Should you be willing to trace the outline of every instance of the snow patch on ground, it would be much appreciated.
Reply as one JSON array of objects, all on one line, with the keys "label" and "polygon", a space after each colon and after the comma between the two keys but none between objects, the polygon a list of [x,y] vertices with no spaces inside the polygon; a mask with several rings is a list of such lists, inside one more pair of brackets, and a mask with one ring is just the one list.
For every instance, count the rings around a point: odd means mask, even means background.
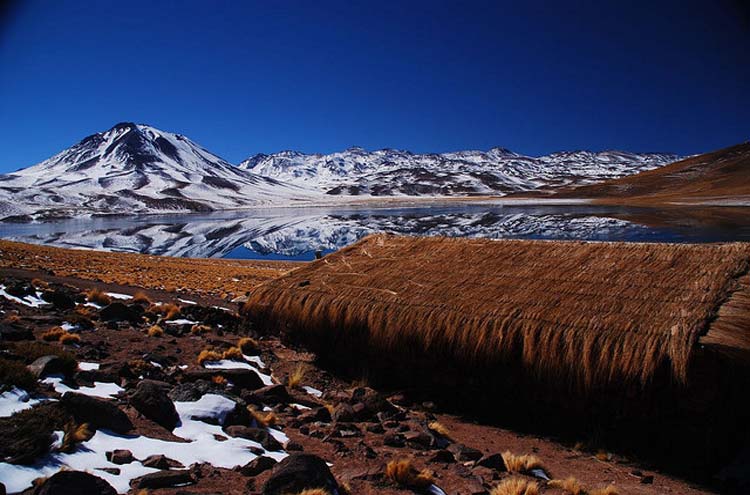
[{"label": "snow patch on ground", "polygon": [[40,400],[31,398],[29,394],[21,388],[14,387],[0,395],[0,417],[7,417],[23,410],[28,409],[41,402]]},{"label": "snow patch on ground", "polygon": [[133,298],[134,297],[126,294],[125,294],[110,292],[105,293],[113,299],[122,300],[129,300]]},{"label": "snow patch on ground", "polygon": [[323,393],[323,392],[319,390],[309,386],[303,386],[302,388],[309,394],[313,396],[318,398],[322,397]]},{"label": "snow patch on ground", "polygon": [[0,283],[0,296],[5,298],[16,303],[31,307],[39,307],[48,303],[40,297],[41,293],[37,292],[35,296],[29,295],[22,298],[15,297],[10,294],[6,292],[6,286]]},{"label": "snow patch on ground", "polygon": [[95,382],[93,387],[82,386],[77,389],[72,388],[62,382],[64,378],[62,375],[51,375],[42,380],[42,383],[51,384],[58,393],[63,394],[67,392],[74,392],[95,397],[104,398],[112,398],[120,393],[124,391],[124,389],[115,383]]},{"label": "snow patch on ground", "polygon": [[248,363],[230,360],[221,360],[219,361],[209,361],[204,363],[203,366],[208,369],[248,369],[255,372],[263,382],[264,386],[273,385],[274,382],[271,376],[262,373]]}]

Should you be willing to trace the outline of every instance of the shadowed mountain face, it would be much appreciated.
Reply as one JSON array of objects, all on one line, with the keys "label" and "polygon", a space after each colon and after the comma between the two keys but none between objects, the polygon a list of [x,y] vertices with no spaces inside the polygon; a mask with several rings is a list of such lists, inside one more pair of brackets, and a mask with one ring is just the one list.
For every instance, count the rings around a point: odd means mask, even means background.
[{"label": "shadowed mountain face", "polygon": [[499,195],[514,193],[550,190],[575,184],[588,184],[659,167],[679,159],[676,155],[661,153],[632,153],[613,151],[595,153],[587,151],[561,152],[539,157],[524,156],[502,148],[494,148],[488,151],[465,151],[437,154],[416,154],[406,151],[387,149],[369,152],[359,148],[351,148],[341,152],[324,155],[286,151],[270,155],[256,155],[242,162],[239,167],[269,177],[331,195],[415,196],[432,195],[445,195],[449,196],[486,194]]},{"label": "shadowed mountain face", "polygon": [[686,202],[750,204],[750,142],[688,158],[657,169],[593,185],[576,188],[559,194],[562,197],[594,198],[610,201],[653,202]]},{"label": "shadowed mountain face", "polygon": [[203,212],[211,210],[252,206],[308,197],[303,191],[237,168],[183,136],[162,131],[149,126],[122,122],[105,132],[92,135],[40,164],[0,177],[0,214],[9,215],[46,211],[50,214],[133,212],[147,213],[172,211]]}]

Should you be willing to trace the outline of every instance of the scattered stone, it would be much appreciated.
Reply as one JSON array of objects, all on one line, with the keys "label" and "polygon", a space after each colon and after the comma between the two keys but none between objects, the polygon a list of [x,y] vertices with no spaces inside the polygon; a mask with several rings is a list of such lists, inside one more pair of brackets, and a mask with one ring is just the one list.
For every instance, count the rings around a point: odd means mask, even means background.
[{"label": "scattered stone", "polygon": [[126,321],[132,323],[136,323],[140,322],[143,311],[142,307],[136,304],[126,305],[121,302],[113,302],[100,310],[99,316],[102,321],[115,321],[113,322]]},{"label": "scattered stone", "polygon": [[124,464],[128,464],[134,461],[135,459],[131,451],[124,449],[115,449],[117,450],[105,452],[106,457],[109,462],[120,465]]},{"label": "scattered stone", "polygon": [[130,399],[131,405],[143,415],[169,430],[173,430],[179,422],[179,416],[172,401],[167,394],[168,384],[151,380],[142,380],[138,385],[134,394]]},{"label": "scattered stone", "polygon": [[496,453],[494,454],[486,455],[479,459],[477,465],[503,472],[507,471],[504,461],[501,454]]},{"label": "scattered stone", "polygon": [[450,451],[442,449],[444,450],[439,450],[430,458],[428,462],[435,463],[455,463],[456,461],[454,455]]},{"label": "scattered stone", "polygon": [[250,427],[238,425],[233,425],[225,428],[224,430],[228,435],[254,441],[262,445],[265,450],[272,451],[277,451],[282,450],[282,445],[264,429]]},{"label": "scattered stone", "polygon": [[46,402],[7,417],[0,418],[0,460],[14,464],[31,464],[39,457],[47,453],[54,440],[53,432],[62,430],[65,424],[71,420],[70,414],[57,402]]},{"label": "scattered stone", "polygon": [[36,291],[34,287],[28,282],[22,281],[19,281],[9,284],[5,290],[9,294],[18,298],[23,298],[32,295],[36,295]]},{"label": "scattered stone", "polygon": [[272,468],[277,464],[277,461],[269,457],[265,456],[259,456],[245,465],[240,468],[241,473],[246,476],[255,476]]},{"label": "scattered stone", "polygon": [[482,458],[483,456],[482,452],[476,449],[457,443],[458,444],[453,444],[448,447],[448,450],[453,454],[457,461],[476,461]]},{"label": "scattered stone", "polygon": [[434,441],[433,436],[425,432],[421,431],[419,432],[408,432],[404,434],[404,438],[406,442],[418,448],[427,449],[433,446]]},{"label": "scattered stone", "polygon": [[192,382],[200,380],[211,381],[214,376],[221,375],[233,384],[236,389],[241,389],[256,390],[262,388],[264,385],[261,379],[255,371],[250,369],[203,369],[183,373],[183,382]]},{"label": "scattered stone", "polygon": [[118,476],[122,473],[120,468],[106,467],[100,467],[102,468],[97,468],[97,470],[100,470],[116,476]]},{"label": "scattered stone", "polygon": [[43,484],[34,491],[34,495],[68,495],[72,494],[89,495],[116,495],[116,490],[107,482],[101,478],[85,472],[77,471],[60,471],[44,481]]},{"label": "scattered stone", "polygon": [[389,432],[384,435],[383,440],[384,445],[392,447],[400,448],[405,446],[405,442],[404,437],[402,434],[394,432]]},{"label": "scattered stone", "polygon": [[284,446],[285,450],[290,452],[295,451],[303,451],[304,447],[299,443],[295,441],[291,440],[289,440]]},{"label": "scattered stone", "polygon": [[45,291],[40,297],[47,302],[52,304],[55,310],[66,311],[75,308],[76,303],[73,297],[66,291],[62,289],[56,289],[53,291]]},{"label": "scattered stone", "polygon": [[161,455],[153,455],[148,457],[141,462],[143,466],[152,468],[165,470],[173,468],[185,468],[181,463],[177,461],[160,454]]},{"label": "scattered stone", "polygon": [[18,327],[18,326],[0,323],[0,341],[14,341],[33,340],[34,336],[31,330],[27,328]]},{"label": "scattered stone", "polygon": [[306,489],[322,488],[331,492],[338,491],[338,485],[324,460],[319,457],[309,454],[300,454],[294,453],[275,465],[271,475],[264,485],[262,491],[262,495],[284,495],[290,493],[298,493]]},{"label": "scattered stone", "polygon": [[646,475],[640,478],[640,483],[643,484],[652,484],[654,480],[654,476],[652,475]]},{"label": "scattered stone", "polygon": [[266,386],[253,391],[247,397],[243,396],[243,399],[256,404],[265,404],[272,406],[279,404],[286,404],[290,402],[291,398],[285,386],[281,384],[273,384],[275,385]]},{"label": "scattered stone", "polygon": [[72,392],[66,392],[61,399],[61,403],[76,419],[80,423],[89,423],[94,429],[108,429],[118,433],[125,433],[131,430],[133,426],[128,416],[112,402],[78,393]]},{"label": "scattered stone", "polygon": [[327,423],[332,420],[330,413],[328,409],[324,407],[317,407],[304,412],[300,414],[296,419],[302,423],[325,422]]},{"label": "scattered stone", "polygon": [[136,482],[136,488],[140,489],[147,488],[164,488],[194,483],[194,480],[190,472],[186,470],[163,470],[148,474],[140,478]]},{"label": "scattered stone", "polygon": [[66,366],[64,360],[55,355],[48,355],[37,358],[34,362],[27,366],[29,370],[36,378],[40,379],[51,374],[64,373],[66,372]]},{"label": "scattered stone", "polygon": [[338,422],[350,422],[354,420],[354,411],[351,405],[344,403],[342,403],[337,405],[334,409],[332,416],[333,421]]}]

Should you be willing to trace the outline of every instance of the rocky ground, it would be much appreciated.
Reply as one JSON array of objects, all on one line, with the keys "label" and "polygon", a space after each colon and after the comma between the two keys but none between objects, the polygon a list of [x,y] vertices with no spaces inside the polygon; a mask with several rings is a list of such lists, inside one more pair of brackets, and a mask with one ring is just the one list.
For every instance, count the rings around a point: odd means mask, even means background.
[{"label": "rocky ground", "polygon": [[442,413],[429,401],[415,401],[400,390],[374,390],[365,383],[350,383],[318,367],[313,355],[283,346],[276,338],[256,335],[252,323],[238,316],[234,292],[191,290],[191,277],[182,278],[180,293],[156,289],[161,284],[154,279],[143,288],[74,277],[29,260],[26,267],[15,265],[0,270],[0,479],[8,493],[63,493],[246,494],[281,495],[303,493],[305,489],[321,488],[325,491],[304,493],[355,494],[446,493],[452,495],[561,493],[680,494],[712,493],[608,452],[595,451],[485,425]]}]

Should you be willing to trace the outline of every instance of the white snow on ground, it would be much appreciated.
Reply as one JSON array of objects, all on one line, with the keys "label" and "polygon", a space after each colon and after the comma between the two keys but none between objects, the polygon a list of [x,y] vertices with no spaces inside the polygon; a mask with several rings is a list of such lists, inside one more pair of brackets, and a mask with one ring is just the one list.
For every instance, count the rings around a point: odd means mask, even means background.
[{"label": "white snow on ground", "polygon": [[210,361],[204,362],[203,366],[208,369],[248,369],[254,371],[260,378],[265,386],[273,385],[274,381],[270,375],[263,374],[254,367],[247,363],[238,361],[228,360],[221,360],[219,361]]},{"label": "white snow on ground", "polygon": [[78,325],[75,325],[68,322],[65,322],[60,326],[64,331],[69,332],[77,330],[79,329]]},{"label": "white snow on ground", "polygon": [[309,386],[303,386],[302,388],[309,394],[319,398],[320,397],[322,397],[323,393],[323,392],[319,390]]},{"label": "white snow on ground", "polygon": [[122,300],[128,300],[133,298],[134,297],[126,294],[125,294],[110,292],[105,293],[113,299]]},{"label": "white snow on ground", "polygon": [[259,356],[251,356],[243,354],[243,358],[248,361],[256,364],[261,368],[266,368],[265,364]]},{"label": "white snow on ground", "polygon": [[40,400],[31,398],[27,392],[22,389],[14,387],[0,395],[0,417],[7,417],[17,412],[28,409],[41,402]]},{"label": "white snow on ground", "polygon": [[31,307],[39,307],[48,303],[40,297],[41,292],[37,292],[35,296],[30,295],[23,298],[20,298],[13,296],[6,292],[6,287],[4,284],[0,284],[0,296],[1,296],[11,301]]},{"label": "white snow on ground", "polygon": [[92,307],[96,309],[102,309],[103,306],[96,303],[90,302],[86,302],[83,306]]},{"label": "white snow on ground", "polygon": [[111,398],[124,391],[125,390],[115,383],[95,382],[93,387],[82,386],[77,389],[74,389],[62,383],[64,377],[60,375],[51,375],[42,380],[42,383],[51,384],[57,392],[63,394],[67,392],[75,392],[95,397],[106,398]]},{"label": "white snow on ground", "polygon": [[[233,401],[220,395],[206,394],[197,402],[175,402],[175,407],[180,417],[181,424],[172,432],[177,436],[189,441],[189,443],[173,442],[138,436],[119,435],[105,430],[99,430],[90,441],[82,443],[73,454],[56,453],[47,455],[32,466],[24,466],[0,463],[0,476],[9,492],[17,492],[29,487],[34,479],[41,476],[50,476],[64,467],[75,470],[87,471],[106,480],[121,494],[130,490],[130,480],[158,470],[145,467],[138,461],[128,464],[116,465],[107,461],[104,453],[117,449],[129,449],[136,458],[142,460],[149,456],[161,454],[178,461],[186,467],[194,463],[209,463],[216,467],[229,468],[243,465],[257,457],[248,448],[262,448],[258,443],[240,438],[229,438],[223,441],[217,441],[214,435],[227,436],[219,425],[212,425],[193,418],[210,418],[222,422],[235,405]],[[289,439],[281,431],[269,429],[269,433],[282,443]],[[288,455],[284,451],[264,453],[279,461]],[[120,475],[114,475],[101,470],[108,467],[121,469]]]},{"label": "white snow on ground", "polygon": [[166,324],[175,325],[193,325],[198,323],[195,321],[190,320],[186,319],[174,319],[176,320],[171,320],[166,322]]},{"label": "white snow on ground", "polygon": [[183,299],[178,298],[178,301],[182,302],[182,303],[190,305],[193,305],[198,304],[194,301]]},{"label": "white snow on ground", "polygon": [[78,365],[79,370],[85,371],[98,370],[101,364],[97,363],[83,362],[79,362]]}]

